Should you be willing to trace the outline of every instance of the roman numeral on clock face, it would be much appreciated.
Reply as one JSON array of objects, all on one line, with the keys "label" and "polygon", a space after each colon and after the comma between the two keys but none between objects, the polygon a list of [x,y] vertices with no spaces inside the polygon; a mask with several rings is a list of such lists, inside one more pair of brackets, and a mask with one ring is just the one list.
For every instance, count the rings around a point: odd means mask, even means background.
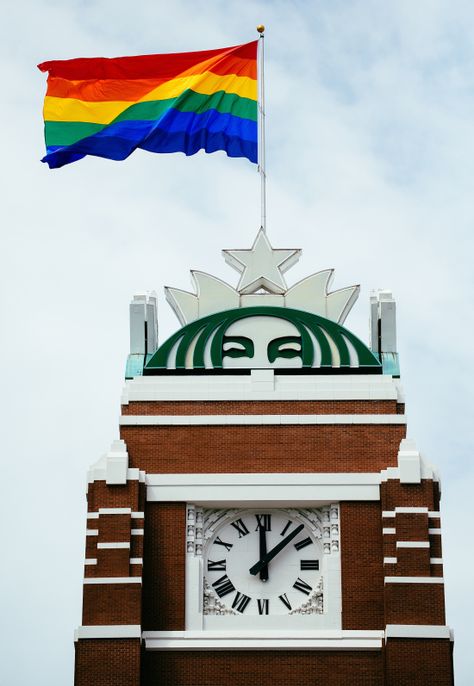
[{"label": "roman numeral on clock face", "polygon": [[225,547],[228,552],[233,546],[233,544],[225,542],[220,539],[220,537],[216,537],[214,544],[220,545]]},{"label": "roman numeral on clock face", "polygon": [[292,524],[291,520],[288,520],[288,521],[284,528],[279,535],[284,536],[291,525]]},{"label": "roman numeral on clock face", "polygon": [[225,559],[217,561],[213,561],[209,559],[208,562],[208,571],[226,571],[226,561]]},{"label": "roman numeral on clock face", "polygon": [[235,588],[230,580],[227,575],[224,575],[211,585],[216,589],[216,591],[219,597],[222,597],[234,591]]},{"label": "roman numeral on clock face", "polygon": [[312,544],[313,542],[310,537],[308,537],[294,544],[294,547],[298,550],[299,550],[307,546]]},{"label": "roman numeral on clock face", "polygon": [[269,514],[256,514],[255,516],[257,520],[257,524],[256,531],[260,528],[264,528],[265,531],[271,531],[271,515]]},{"label": "roman numeral on clock face", "polygon": [[283,594],[279,596],[279,598],[284,605],[290,610],[292,609],[291,603],[289,601],[286,594]]},{"label": "roman numeral on clock face", "polygon": [[259,615],[268,615],[269,613],[269,599],[257,599],[258,611]]},{"label": "roman numeral on clock face", "polygon": [[243,537],[248,534],[249,534],[249,531],[242,519],[239,519],[234,522],[230,523],[237,531],[239,535],[239,539]]},{"label": "roman numeral on clock face", "polygon": [[319,570],[319,560],[317,559],[310,559],[308,560],[301,560],[300,563],[300,568],[302,571],[305,570]]},{"label": "roman numeral on clock face", "polygon": [[312,590],[312,587],[304,581],[298,577],[297,581],[293,584],[293,588],[300,591],[308,596]]},{"label": "roman numeral on clock face", "polygon": [[237,591],[236,595],[232,604],[232,608],[237,610],[238,612],[243,613],[245,610],[251,599],[250,597]]}]

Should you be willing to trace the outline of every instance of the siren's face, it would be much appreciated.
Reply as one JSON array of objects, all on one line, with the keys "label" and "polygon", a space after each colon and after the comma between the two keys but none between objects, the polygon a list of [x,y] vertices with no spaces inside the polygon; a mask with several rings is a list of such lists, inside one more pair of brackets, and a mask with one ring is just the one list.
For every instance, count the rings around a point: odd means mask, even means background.
[{"label": "siren's face", "polygon": [[287,320],[269,316],[253,316],[238,320],[231,324],[226,331],[223,341],[222,362],[223,368],[274,368],[291,367],[298,368],[302,367],[302,346],[301,337],[296,326]]}]

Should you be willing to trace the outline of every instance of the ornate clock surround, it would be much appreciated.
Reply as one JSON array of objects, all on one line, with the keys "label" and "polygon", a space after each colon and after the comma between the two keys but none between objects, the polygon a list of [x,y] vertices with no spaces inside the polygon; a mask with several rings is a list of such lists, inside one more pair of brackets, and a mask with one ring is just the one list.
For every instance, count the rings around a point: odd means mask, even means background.
[{"label": "ornate clock surround", "polygon": [[[205,508],[188,502],[186,509],[186,628],[190,630],[248,630],[265,631],[279,629],[292,630],[313,629],[341,629],[341,584],[339,503],[332,503],[313,508],[305,507],[268,507],[264,504],[260,507]],[[209,547],[215,534],[227,524],[240,517],[264,510],[287,515],[289,519],[303,524],[319,546],[321,559],[318,579],[310,594],[303,596],[300,603],[285,614],[263,616],[242,614],[233,610],[219,598],[206,576],[205,562]]]}]

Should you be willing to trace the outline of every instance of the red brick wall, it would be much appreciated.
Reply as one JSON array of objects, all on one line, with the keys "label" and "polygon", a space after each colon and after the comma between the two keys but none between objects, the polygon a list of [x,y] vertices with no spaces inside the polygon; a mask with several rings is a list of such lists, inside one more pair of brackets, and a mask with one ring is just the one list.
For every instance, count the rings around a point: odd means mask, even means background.
[{"label": "red brick wall", "polygon": [[382,509],[386,511],[392,511],[397,507],[427,507],[431,511],[439,511],[439,484],[431,480],[424,480],[419,484],[403,484],[396,480],[391,479],[381,484],[381,495]]},{"label": "red brick wall", "polygon": [[396,466],[399,443],[407,431],[405,425],[332,425],[180,426],[121,426],[121,438],[126,441],[131,465],[151,473],[275,472],[377,472],[389,466]]},{"label": "red brick wall", "polygon": [[428,541],[428,513],[403,513],[397,512],[395,519],[394,526],[396,526],[397,538],[398,541]]},{"label": "red brick wall", "polygon": [[120,639],[116,640],[106,639],[100,640],[80,640],[75,643],[76,660],[75,665],[75,686],[140,686],[140,639]]},{"label": "red brick wall", "polygon": [[453,677],[451,648],[449,639],[389,639],[386,646],[386,686],[453,686],[454,682]]},{"label": "red brick wall", "polygon": [[396,567],[396,572],[392,575],[406,576],[410,577],[415,576],[430,576],[430,550],[427,548],[397,548],[396,555],[398,561]]},{"label": "red brick wall", "polygon": [[83,592],[83,610],[82,625],[90,625],[141,624],[141,585],[137,583],[113,583],[111,584],[85,584]]},{"label": "red brick wall", "polygon": [[128,507],[135,511],[142,511],[145,498],[145,494],[143,486],[138,480],[130,481],[125,485],[114,485],[113,487],[107,486],[106,481],[96,481],[88,486],[88,495],[87,493],[88,509],[91,512],[96,512],[100,508],[109,508]]},{"label": "red brick wall", "polygon": [[286,414],[393,414],[403,413],[404,406],[397,404],[396,400],[357,400],[351,401],[343,400],[321,401],[256,401],[132,401],[127,405],[122,405],[122,414],[127,415],[223,415]]},{"label": "red brick wall", "polygon": [[342,611],[342,629],[384,629],[384,584],[381,510],[379,502],[342,502],[340,506],[341,538]]},{"label": "red brick wall", "polygon": [[185,524],[186,512],[184,503],[157,503],[149,502],[146,507],[145,519],[146,523],[144,545],[143,592],[143,630],[185,630]]},{"label": "red brick wall", "polygon": [[445,625],[444,597],[444,588],[443,584],[421,583],[386,583],[385,588],[385,624]]},{"label": "red brick wall", "polygon": [[[213,686],[409,686],[452,686],[449,641],[390,639],[387,651],[204,651],[188,652],[142,651],[142,678],[139,682],[140,662],[139,640],[118,639],[114,640],[80,640],[76,646],[76,686]],[[131,465],[151,473],[268,472],[376,472],[397,464],[398,446],[405,433],[404,425],[292,425],[261,426],[123,426],[120,434],[127,444]],[[408,486],[392,480],[381,485],[381,502],[341,502],[342,629],[383,629],[386,624],[444,624],[444,586],[436,584],[384,584],[384,574],[430,575],[429,556],[441,557],[440,536],[430,536],[431,550],[395,549],[395,540],[427,540],[427,516],[401,514],[392,520],[382,518],[382,511],[408,505],[439,510],[439,488],[431,481]],[[116,515],[89,521],[89,528],[100,528],[99,537],[87,543],[88,555],[99,558],[101,574],[126,575],[126,557],[143,557],[143,593],[139,584],[85,585],[83,624],[142,624],[143,630],[183,630],[185,626],[185,507],[183,503],[145,503],[144,486],[133,480],[125,486],[107,487],[103,481],[90,484],[88,498],[90,512],[105,507],[129,507],[134,511],[145,511],[145,537],[127,537],[127,527],[142,528],[143,522]],[[123,408],[124,414],[371,414],[401,413],[404,407],[394,401],[268,401],[176,402],[133,402]],[[132,551],[108,550],[101,553],[95,548],[97,541],[131,541]],[[383,569],[384,543],[386,556],[400,558],[393,572]],[[396,537],[382,536],[382,526],[396,526]],[[140,565],[129,566],[129,575],[142,573]],[[431,571],[438,574],[442,567],[438,565]]]},{"label": "red brick wall", "polygon": [[144,668],[142,686],[206,686],[384,686],[383,663],[382,651],[367,652],[311,651],[258,651],[254,652],[238,651],[157,652],[144,653]]}]

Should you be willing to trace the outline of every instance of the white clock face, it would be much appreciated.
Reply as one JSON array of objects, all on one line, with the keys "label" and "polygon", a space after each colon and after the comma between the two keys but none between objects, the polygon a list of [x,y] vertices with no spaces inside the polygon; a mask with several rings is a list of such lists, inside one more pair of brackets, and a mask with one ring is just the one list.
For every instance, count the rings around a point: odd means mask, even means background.
[{"label": "white clock face", "polygon": [[282,510],[252,510],[237,514],[223,524],[212,537],[208,544],[204,570],[207,583],[226,608],[238,614],[253,615],[288,615],[308,601],[315,591],[320,578],[321,556],[321,545],[304,522]]}]

